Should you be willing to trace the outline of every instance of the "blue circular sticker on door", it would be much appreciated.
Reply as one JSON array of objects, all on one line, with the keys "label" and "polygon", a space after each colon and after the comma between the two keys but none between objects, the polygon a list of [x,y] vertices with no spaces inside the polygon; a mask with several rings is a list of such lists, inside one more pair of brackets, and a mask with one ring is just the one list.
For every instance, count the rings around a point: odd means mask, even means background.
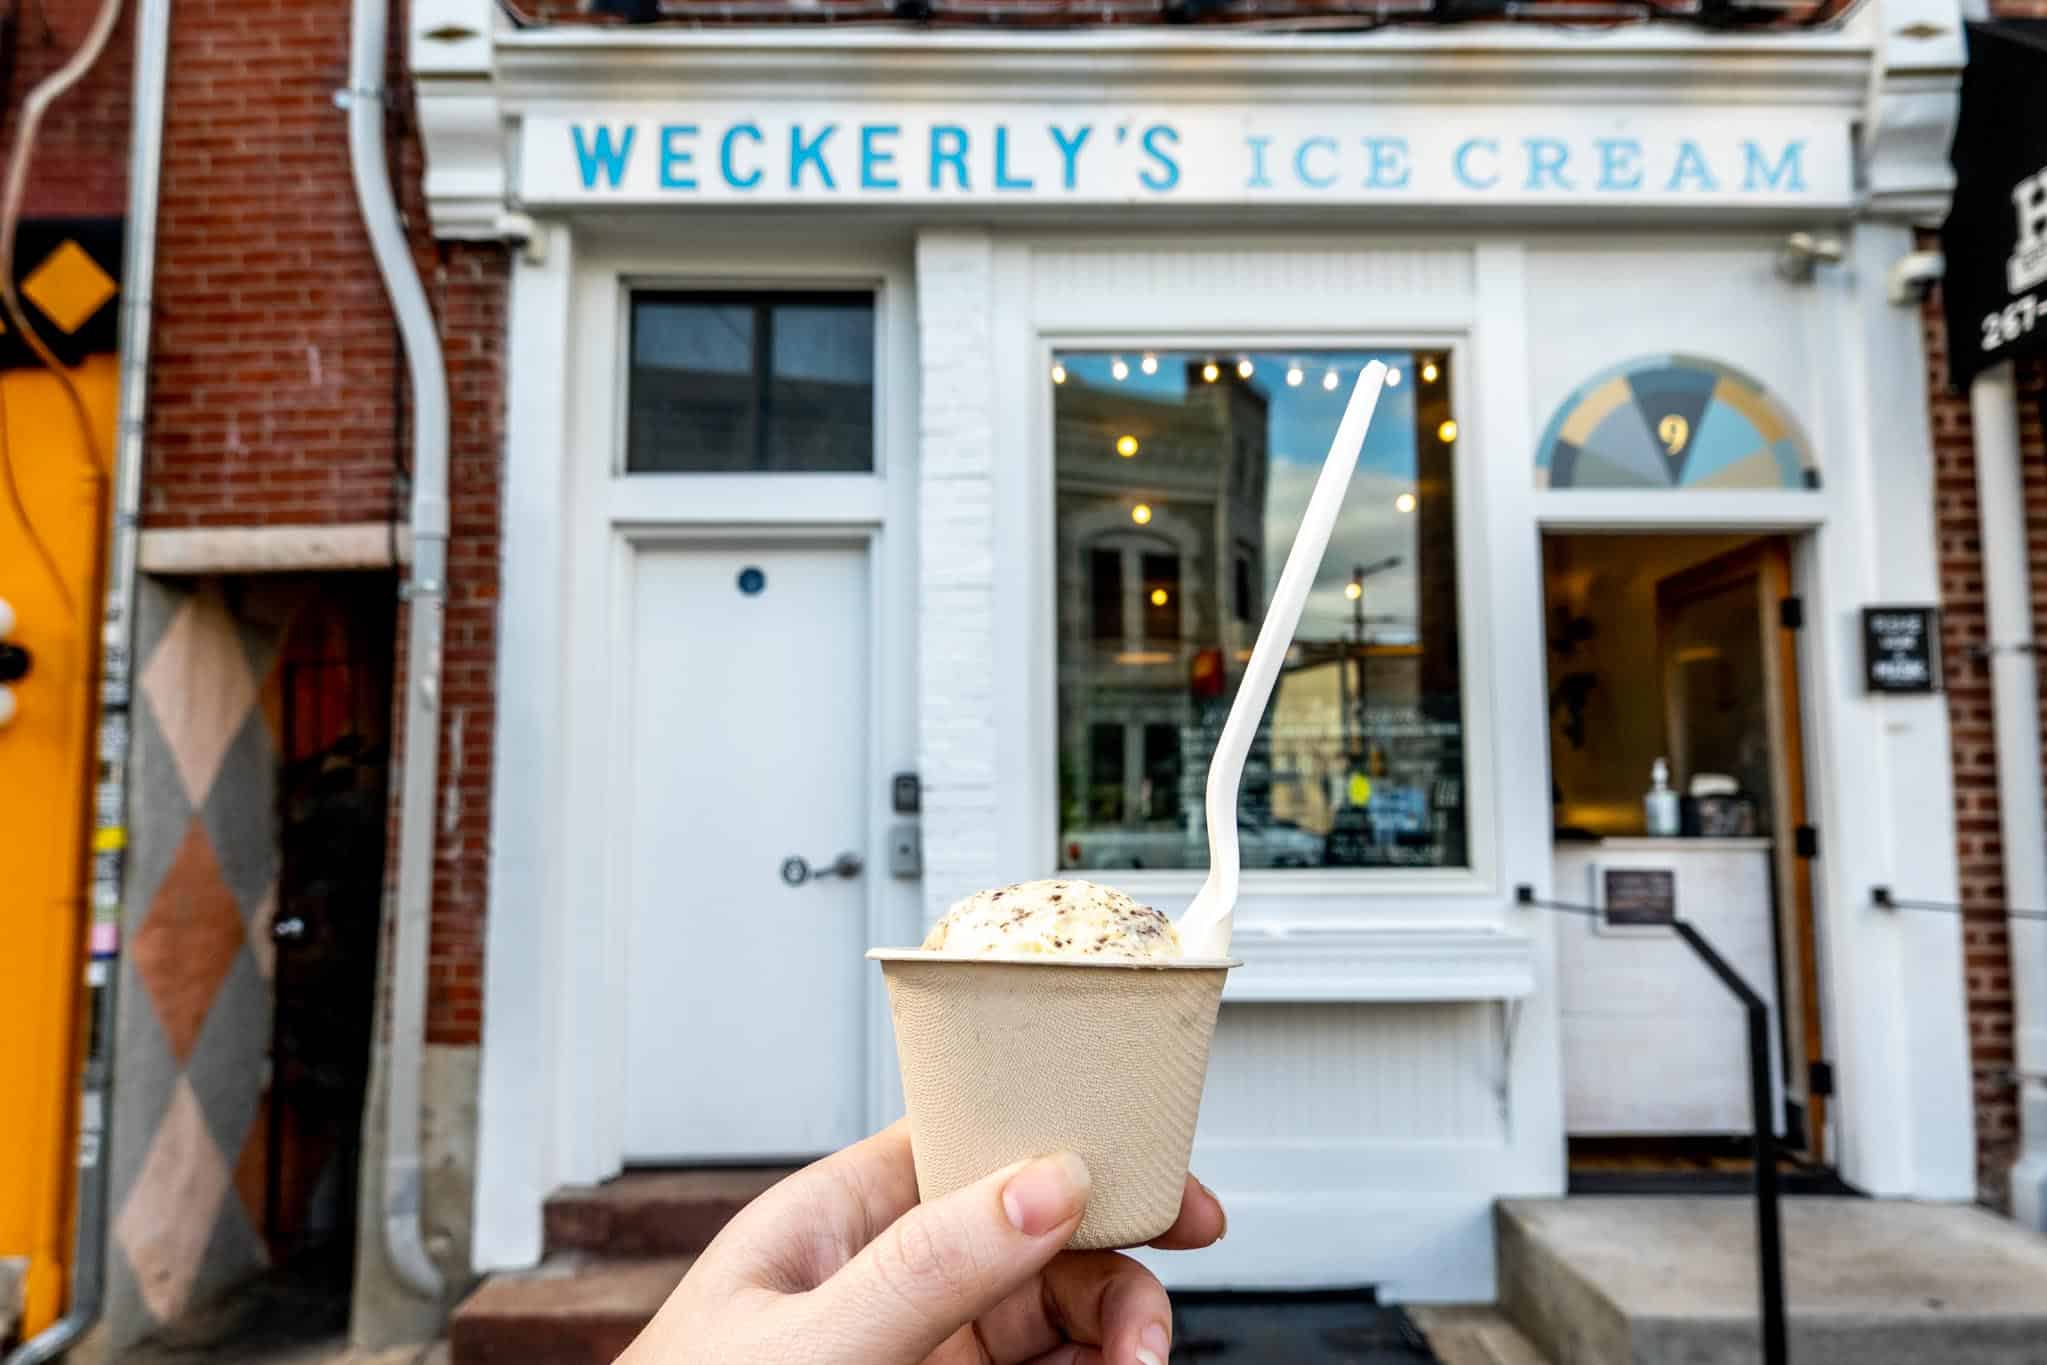
[{"label": "blue circular sticker on door", "polygon": [[750,566],[743,569],[738,575],[737,584],[741,592],[748,595],[755,595],[761,592],[765,585],[765,576],[762,570],[757,567]]}]

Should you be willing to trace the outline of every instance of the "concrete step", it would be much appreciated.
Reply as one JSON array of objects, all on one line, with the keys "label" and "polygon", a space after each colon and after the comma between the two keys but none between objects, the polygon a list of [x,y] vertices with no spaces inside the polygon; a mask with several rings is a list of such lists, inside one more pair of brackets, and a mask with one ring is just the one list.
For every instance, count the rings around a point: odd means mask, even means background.
[{"label": "concrete step", "polygon": [[693,1257],[603,1261],[577,1255],[552,1256],[534,1271],[494,1274],[456,1310],[448,1329],[451,1365],[610,1365],[652,1317],[691,1265]]},{"label": "concrete step", "polygon": [[1491,1305],[1434,1305],[1408,1307],[1408,1312],[1442,1365],[1552,1365],[1503,1312]]},{"label": "concrete step", "polygon": [[547,1199],[544,1212],[544,1244],[548,1254],[579,1252],[610,1258],[644,1258],[689,1255],[701,1251],[742,1207],[794,1169],[780,1167],[631,1172],[601,1185],[563,1188]]},{"label": "concrete step", "polygon": [[[1555,1365],[1750,1365],[1760,1358],[1753,1202],[1734,1197],[1594,1197],[1503,1202],[1497,1209],[1500,1305]],[[1850,1198],[1804,1197],[1782,1202],[1791,1357],[1800,1365],[2037,1365],[2047,1360],[2047,1241],[1979,1208]]]}]

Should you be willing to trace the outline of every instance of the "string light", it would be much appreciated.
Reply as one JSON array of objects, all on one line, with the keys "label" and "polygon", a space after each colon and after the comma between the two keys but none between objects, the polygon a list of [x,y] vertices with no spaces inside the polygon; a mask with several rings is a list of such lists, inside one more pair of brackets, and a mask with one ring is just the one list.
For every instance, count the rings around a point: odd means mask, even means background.
[{"label": "string light", "polygon": [[1396,509],[1402,513],[1412,513],[1415,509],[1417,502],[1415,495],[1411,492],[1402,492],[1396,497],[1395,502]]},{"label": "string light", "polygon": [[1134,435],[1126,434],[1119,437],[1115,446],[1118,455],[1124,458],[1134,457],[1139,451],[1139,442]]},{"label": "string light", "polygon": [[1454,419],[1446,419],[1440,425],[1437,431],[1438,438],[1445,444],[1454,442],[1457,438],[1459,430],[1458,425]]},{"label": "string light", "polygon": [[1158,368],[1158,361],[1155,354],[1147,352],[1142,358],[1140,365],[1143,373],[1147,375],[1155,375]]},{"label": "string light", "polygon": [[1220,372],[1219,368],[1215,362],[1209,361],[1203,366],[1202,375],[1205,382],[1213,383],[1219,378]]},{"label": "string light", "polygon": [[1062,384],[1066,382],[1068,376],[1066,368],[1061,363],[1054,363],[1051,372],[1052,381],[1056,384]]},{"label": "string light", "polygon": [[1133,522],[1138,525],[1147,525],[1152,519],[1153,511],[1149,504],[1141,502],[1132,507],[1130,515]]},{"label": "string light", "polygon": [[1434,383],[1438,378],[1440,373],[1439,366],[1432,360],[1424,363],[1421,370],[1421,380],[1426,383]]},{"label": "string light", "polygon": [[1338,387],[1339,379],[1336,371],[1332,368],[1326,372],[1322,382],[1322,387],[1328,391],[1333,391]]},{"label": "string light", "polygon": [[1112,377],[1119,382],[1126,380],[1130,369],[1126,363],[1120,356],[1113,359],[1111,367]]},{"label": "string light", "polygon": [[1303,382],[1304,376],[1302,369],[1298,364],[1290,365],[1286,375],[1286,384],[1291,387],[1297,387]]},{"label": "string light", "polygon": [[1247,380],[1254,375],[1254,366],[1252,361],[1247,357],[1240,360],[1235,368],[1239,377]]},{"label": "string light", "polygon": [[1164,607],[1170,598],[1166,589],[1161,587],[1153,589],[1149,595],[1149,600],[1154,607]]},{"label": "string light", "polygon": [[1389,369],[1386,380],[1388,387],[1398,387],[1402,378],[1402,371],[1396,367]]}]

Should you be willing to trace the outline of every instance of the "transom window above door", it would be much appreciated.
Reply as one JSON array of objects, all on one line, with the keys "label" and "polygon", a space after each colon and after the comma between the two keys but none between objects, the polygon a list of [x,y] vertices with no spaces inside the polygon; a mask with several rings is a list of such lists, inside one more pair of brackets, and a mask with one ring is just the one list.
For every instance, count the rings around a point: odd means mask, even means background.
[{"label": "transom window above door", "polygon": [[663,292],[639,292],[632,296],[626,473],[868,473],[875,468],[875,332],[873,295],[865,292]]},{"label": "transom window above door", "polygon": [[1394,371],[1241,783],[1240,832],[1245,867],[1414,868],[1469,866],[1456,552],[1457,427],[1447,351],[1132,350],[1056,352],[1051,361],[1057,569],[1060,866],[1069,869],[1202,869],[1207,863],[1203,802],[1208,760],[1352,385],[1365,362],[1380,358]]}]

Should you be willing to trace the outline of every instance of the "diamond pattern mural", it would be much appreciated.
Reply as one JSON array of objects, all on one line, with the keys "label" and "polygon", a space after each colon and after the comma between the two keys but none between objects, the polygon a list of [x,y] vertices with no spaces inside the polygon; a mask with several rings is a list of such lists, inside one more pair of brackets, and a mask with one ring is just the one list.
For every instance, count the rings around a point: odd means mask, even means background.
[{"label": "diamond pattern mural", "polygon": [[264,1063],[270,1036],[271,924],[279,892],[272,792],[278,746],[259,699],[271,686],[282,625],[257,630],[237,616],[219,582],[174,585],[145,580],[138,605],[139,685],[131,773],[134,790],[112,1166],[115,1179],[109,1305],[116,1346],[127,1345],[180,1316],[208,1293],[262,1267]]}]

